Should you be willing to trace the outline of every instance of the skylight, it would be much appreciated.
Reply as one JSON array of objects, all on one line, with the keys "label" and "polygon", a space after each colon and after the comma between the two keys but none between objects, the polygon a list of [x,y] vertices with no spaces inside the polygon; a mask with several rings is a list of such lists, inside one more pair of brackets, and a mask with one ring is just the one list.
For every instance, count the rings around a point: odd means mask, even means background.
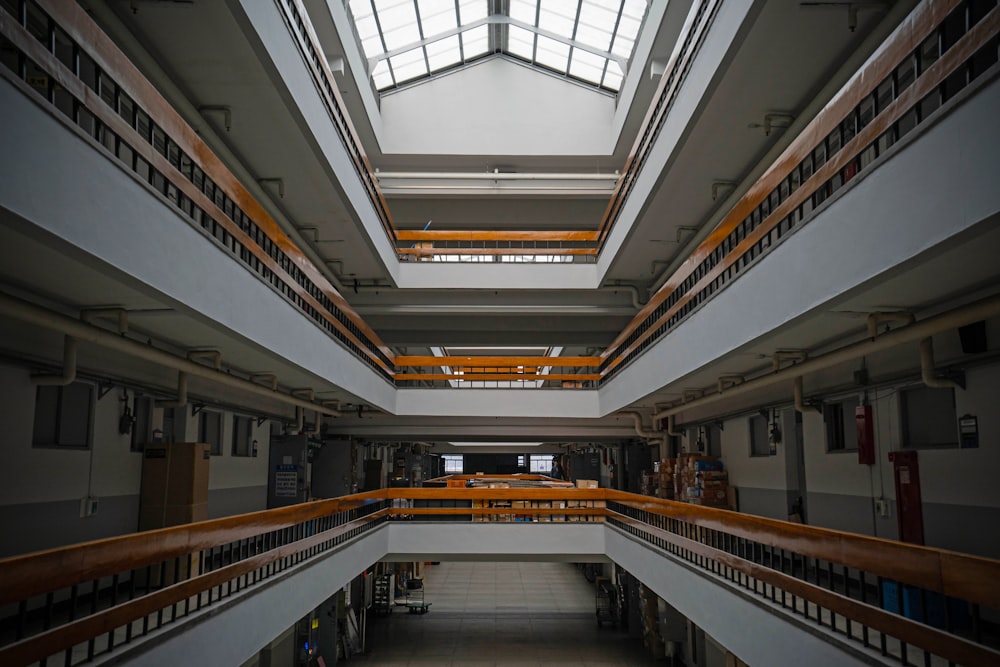
[{"label": "skylight", "polygon": [[349,5],[374,86],[379,91],[386,91],[490,55],[502,53],[535,66],[616,93],[621,86],[647,7],[647,0],[513,0],[495,5],[509,6],[509,14],[489,13],[490,0],[349,0]]}]

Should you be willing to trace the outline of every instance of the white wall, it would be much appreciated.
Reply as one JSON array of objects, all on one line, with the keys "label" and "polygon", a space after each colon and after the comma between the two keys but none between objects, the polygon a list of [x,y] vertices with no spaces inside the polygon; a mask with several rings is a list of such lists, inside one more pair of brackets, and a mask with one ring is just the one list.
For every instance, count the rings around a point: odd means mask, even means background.
[{"label": "white wall", "polygon": [[[995,409],[1000,392],[1000,363],[968,367],[965,374],[966,390],[955,390],[956,417],[968,414],[978,417],[980,445],[973,449],[947,447],[916,450],[918,456],[926,545],[1000,557],[1000,538],[982,526],[995,525],[1000,518],[1000,486],[996,482],[1000,461],[1000,416]],[[904,430],[899,391],[921,385],[916,378],[869,391],[875,424],[876,463],[871,466],[858,464],[857,451],[828,452],[823,415],[809,412],[802,416],[807,523],[892,539],[898,536],[892,463],[887,458],[891,451],[904,449]],[[750,457],[747,415],[727,420],[722,435],[722,455],[733,486],[738,487],[741,511],[785,519],[779,501],[788,503],[787,452],[794,437],[783,418],[784,442],[777,447],[777,456]],[[875,500],[887,500],[889,516],[879,516],[875,510]],[[948,355],[948,337],[942,337],[937,347]]]},{"label": "white wall", "polygon": [[468,68],[383,97],[381,104],[382,131],[380,148],[387,154],[484,155],[609,155],[613,149],[612,122],[615,110],[615,98],[502,59],[492,59]]},{"label": "white wall", "polygon": [[[8,528],[0,539],[0,556],[112,536],[135,531],[138,524],[142,453],[130,451],[130,435],[118,433],[122,406],[120,399],[124,390],[131,404],[135,392],[115,387],[99,400],[95,388],[91,446],[87,451],[32,446],[36,390],[29,368],[5,364],[0,366],[0,422],[5,426],[2,448],[3,464],[0,468],[0,522]],[[258,458],[231,456],[232,412],[223,412],[223,455],[211,457],[208,513],[212,517],[262,509],[266,507],[267,461],[269,422],[254,427],[253,436],[258,442]],[[97,514],[80,517],[81,501],[88,496],[98,499]],[[189,407],[185,435],[189,440],[197,440],[197,417],[191,418]],[[154,414],[154,424],[162,417]]]}]

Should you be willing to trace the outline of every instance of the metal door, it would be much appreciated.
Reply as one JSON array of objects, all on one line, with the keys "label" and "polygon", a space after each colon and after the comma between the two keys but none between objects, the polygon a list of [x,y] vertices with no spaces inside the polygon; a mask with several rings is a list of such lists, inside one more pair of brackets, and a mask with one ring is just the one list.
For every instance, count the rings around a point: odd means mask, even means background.
[{"label": "metal door", "polygon": [[924,530],[918,460],[917,451],[894,451],[889,453],[889,459],[893,464],[893,471],[897,509],[897,517],[899,536],[900,541],[920,545],[924,545]]}]

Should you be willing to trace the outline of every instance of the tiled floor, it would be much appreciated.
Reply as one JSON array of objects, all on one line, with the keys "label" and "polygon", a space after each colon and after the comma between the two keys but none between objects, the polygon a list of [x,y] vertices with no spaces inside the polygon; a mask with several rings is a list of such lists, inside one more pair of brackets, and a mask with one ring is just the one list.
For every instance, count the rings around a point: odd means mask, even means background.
[{"label": "tiled floor", "polygon": [[625,632],[596,624],[594,588],[574,565],[559,563],[443,563],[425,568],[425,599],[433,605],[426,615],[409,614],[399,607],[390,616],[369,618],[368,655],[351,659],[359,664],[397,667],[421,665],[484,667],[538,667],[561,666],[614,667],[657,664],[637,639],[630,639]]}]

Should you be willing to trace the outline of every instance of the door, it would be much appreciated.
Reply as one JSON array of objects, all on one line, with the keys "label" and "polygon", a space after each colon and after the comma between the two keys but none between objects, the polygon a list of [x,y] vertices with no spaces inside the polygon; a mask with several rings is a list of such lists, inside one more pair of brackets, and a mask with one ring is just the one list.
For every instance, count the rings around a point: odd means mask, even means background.
[{"label": "door", "polygon": [[897,517],[899,536],[899,541],[920,545],[924,545],[924,531],[917,451],[894,451],[889,453],[889,459],[893,464],[893,471],[897,508]]}]

